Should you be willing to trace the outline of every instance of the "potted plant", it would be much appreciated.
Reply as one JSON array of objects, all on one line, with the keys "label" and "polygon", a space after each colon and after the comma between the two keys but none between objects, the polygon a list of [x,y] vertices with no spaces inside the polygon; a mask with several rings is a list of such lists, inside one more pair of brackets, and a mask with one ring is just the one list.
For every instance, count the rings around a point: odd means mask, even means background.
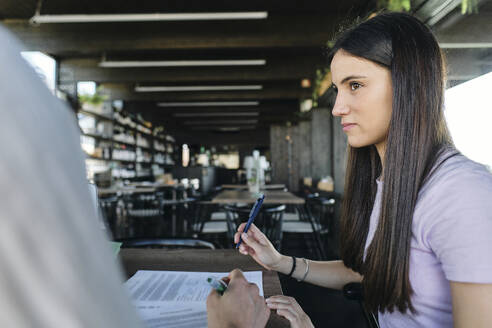
[{"label": "potted plant", "polygon": [[81,105],[82,109],[93,112],[99,113],[103,114],[103,102],[107,100],[108,96],[102,93],[102,88],[98,86],[95,93],[91,95],[89,94],[81,94],[78,98]]}]

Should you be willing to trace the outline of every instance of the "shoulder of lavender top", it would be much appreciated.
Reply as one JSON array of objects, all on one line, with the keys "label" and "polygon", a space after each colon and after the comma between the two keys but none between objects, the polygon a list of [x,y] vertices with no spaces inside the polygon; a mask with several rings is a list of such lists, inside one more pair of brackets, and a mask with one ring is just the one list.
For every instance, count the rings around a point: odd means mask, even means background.
[{"label": "shoulder of lavender top", "polygon": [[469,199],[477,196],[479,200],[483,197],[488,197],[492,200],[492,173],[483,165],[473,161],[462,155],[458,155],[449,159],[440,166],[422,187],[419,192],[419,199],[426,197],[430,194],[442,196],[443,201],[450,198],[458,200],[464,198]]}]

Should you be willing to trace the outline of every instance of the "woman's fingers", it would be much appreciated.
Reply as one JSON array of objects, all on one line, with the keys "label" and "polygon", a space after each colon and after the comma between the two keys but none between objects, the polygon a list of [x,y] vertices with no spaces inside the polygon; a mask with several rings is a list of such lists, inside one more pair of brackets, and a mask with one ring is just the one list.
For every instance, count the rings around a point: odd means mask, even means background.
[{"label": "woman's fingers", "polygon": [[249,251],[249,247],[246,246],[242,244],[239,248],[239,251],[241,254],[248,255]]},{"label": "woman's fingers", "polygon": [[246,222],[241,223],[238,227],[237,230],[239,233],[242,233],[246,225]]},{"label": "woman's fingers", "polygon": [[292,328],[302,328],[314,327],[309,317],[305,313],[295,299],[291,297],[280,295],[272,296],[265,300],[268,308],[276,310],[278,315],[285,317],[290,323]]},{"label": "woman's fingers", "polygon": [[246,245],[250,248],[255,251],[259,251],[262,244],[259,243],[258,240],[246,233],[242,233],[241,236],[241,238]]},{"label": "woman's fingers", "polygon": [[292,327],[292,323],[295,322],[296,318],[291,312],[287,310],[283,310],[281,309],[276,311],[278,315],[279,315],[286,318],[291,324],[291,328]]},{"label": "woman's fingers", "polygon": [[267,303],[271,302],[274,303],[274,302],[279,303],[283,303],[288,304],[292,303],[292,301],[290,297],[282,296],[283,295],[279,295],[275,296],[272,296],[267,299],[266,300]]},{"label": "woman's fingers", "polygon": [[247,255],[251,255],[255,254],[255,250],[250,247],[243,243],[242,243],[239,248],[239,252],[242,254]]},{"label": "woman's fingers", "polygon": [[264,234],[258,229],[255,231],[251,229],[250,229],[247,234],[251,237],[255,239],[259,243],[262,245],[267,245],[268,241],[268,240]]},{"label": "woman's fingers", "polygon": [[293,323],[297,323],[296,324],[300,322],[300,316],[304,313],[301,311],[302,312],[297,311],[293,304],[282,303],[274,302],[267,302],[267,307],[273,310],[276,310],[277,314],[284,317],[291,322],[291,327]]},{"label": "woman's fingers", "polygon": [[[263,245],[266,245],[267,241],[267,239],[264,235],[259,228],[252,224],[247,232],[248,236],[253,238]],[[238,227],[237,231],[234,236],[234,242],[237,244],[239,242],[241,235],[244,231],[244,229],[245,223],[243,223]]]},{"label": "woman's fingers", "polygon": [[267,306],[272,309],[281,309],[288,310],[294,313],[296,312],[292,304],[280,303],[267,303]]},{"label": "woman's fingers", "polygon": [[[237,231],[234,236],[234,241],[237,245],[238,241],[239,243],[241,232],[242,234],[246,225],[246,222],[243,222],[238,226]],[[256,230],[260,230],[253,226],[255,225],[253,223],[250,227],[249,232],[252,229],[256,228]]]},{"label": "woman's fingers", "polygon": [[249,231],[253,231],[253,233],[261,233],[261,231],[254,223],[252,224],[251,225],[249,229]]}]

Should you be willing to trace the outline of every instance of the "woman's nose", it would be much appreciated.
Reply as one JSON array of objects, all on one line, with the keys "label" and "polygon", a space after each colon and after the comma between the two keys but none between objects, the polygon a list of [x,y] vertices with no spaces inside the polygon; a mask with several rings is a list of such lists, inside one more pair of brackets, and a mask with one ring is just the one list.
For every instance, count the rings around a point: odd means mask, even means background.
[{"label": "woman's nose", "polygon": [[345,115],[349,113],[349,108],[347,104],[340,95],[341,94],[338,94],[333,108],[332,111],[332,115],[335,116],[341,116]]}]

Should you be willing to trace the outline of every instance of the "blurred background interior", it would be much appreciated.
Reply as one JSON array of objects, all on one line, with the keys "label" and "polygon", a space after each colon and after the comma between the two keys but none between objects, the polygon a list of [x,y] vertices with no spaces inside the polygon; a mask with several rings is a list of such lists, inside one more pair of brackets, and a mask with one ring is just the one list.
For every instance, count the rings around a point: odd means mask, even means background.
[{"label": "blurred background interior", "polygon": [[[68,103],[80,128],[82,148],[86,155],[87,179],[97,186],[97,200],[104,223],[113,238],[123,242],[123,247],[137,247],[175,242],[185,244],[199,240],[218,248],[233,248],[232,237],[237,225],[246,219],[257,192],[266,192],[266,202],[257,222],[283,253],[315,259],[338,259],[338,220],[343,193],[347,142],[339,121],[331,116],[333,101],[329,68],[325,56],[338,29],[384,8],[411,12],[432,28],[447,58],[448,76],[445,113],[456,147],[471,159],[492,167],[491,135],[492,111],[492,1],[479,0],[293,1],[212,1],[0,0],[0,22],[21,40],[25,48],[22,56],[30,63],[53,94]],[[306,295],[300,302],[316,323],[320,322],[323,311],[332,311],[346,320],[355,320],[348,305],[330,310],[311,299],[313,294],[332,299],[339,296],[321,289],[282,279],[285,294]]]}]

